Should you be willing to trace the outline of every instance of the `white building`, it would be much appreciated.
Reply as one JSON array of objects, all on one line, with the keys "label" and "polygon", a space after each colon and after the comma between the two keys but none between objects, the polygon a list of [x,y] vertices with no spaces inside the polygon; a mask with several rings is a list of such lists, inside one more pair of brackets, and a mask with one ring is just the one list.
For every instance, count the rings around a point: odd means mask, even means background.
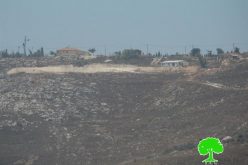
[{"label": "white building", "polygon": [[189,63],[183,60],[174,60],[172,61],[166,61],[160,62],[161,66],[164,67],[185,67],[189,65]]}]

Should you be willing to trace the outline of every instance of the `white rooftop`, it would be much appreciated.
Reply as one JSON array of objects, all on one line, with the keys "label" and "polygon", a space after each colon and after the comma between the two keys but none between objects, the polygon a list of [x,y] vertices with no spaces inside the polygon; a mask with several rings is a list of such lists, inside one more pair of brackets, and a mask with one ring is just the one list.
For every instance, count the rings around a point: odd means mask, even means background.
[{"label": "white rooftop", "polygon": [[173,60],[171,61],[164,61],[160,63],[175,63],[184,62],[184,60]]}]

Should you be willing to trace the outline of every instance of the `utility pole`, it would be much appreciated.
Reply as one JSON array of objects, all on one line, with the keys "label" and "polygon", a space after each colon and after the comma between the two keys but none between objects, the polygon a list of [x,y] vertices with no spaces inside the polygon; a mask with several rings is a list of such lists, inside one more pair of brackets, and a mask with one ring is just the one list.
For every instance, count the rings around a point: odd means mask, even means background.
[{"label": "utility pole", "polygon": [[146,44],[147,54],[148,56],[149,52],[149,44]]},{"label": "utility pole", "polygon": [[106,47],[105,45],[104,47],[105,57],[106,55],[106,51],[107,53]]},{"label": "utility pole", "polygon": [[26,51],[26,46],[28,41],[29,41],[31,40],[26,38],[28,37],[25,36],[23,46],[24,51],[24,55],[27,56]]}]

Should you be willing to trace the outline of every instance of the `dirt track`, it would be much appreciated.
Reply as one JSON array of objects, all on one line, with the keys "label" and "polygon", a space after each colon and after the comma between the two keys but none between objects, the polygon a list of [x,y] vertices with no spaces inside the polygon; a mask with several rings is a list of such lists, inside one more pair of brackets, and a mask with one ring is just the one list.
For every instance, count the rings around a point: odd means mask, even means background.
[{"label": "dirt track", "polygon": [[25,67],[13,68],[6,73],[10,75],[21,73],[30,73],[32,74],[47,73],[59,74],[64,73],[121,73],[125,72],[134,73],[150,73],[175,71],[186,70],[183,68],[175,68],[171,69],[160,67],[142,67],[131,65],[126,65],[96,64],[92,64],[90,65],[86,65],[83,67],[76,67],[72,65],[49,66],[45,67]]}]

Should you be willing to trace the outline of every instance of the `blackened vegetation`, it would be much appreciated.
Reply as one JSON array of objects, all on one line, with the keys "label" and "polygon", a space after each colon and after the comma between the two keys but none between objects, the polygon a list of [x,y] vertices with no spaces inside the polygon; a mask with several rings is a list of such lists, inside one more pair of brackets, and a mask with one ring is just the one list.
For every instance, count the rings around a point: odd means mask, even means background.
[{"label": "blackened vegetation", "polygon": [[[202,160],[197,151],[196,146],[200,139],[213,136],[221,139],[230,135],[234,140],[225,144],[225,152],[217,157],[221,163],[229,165],[240,165],[247,164],[248,160],[247,139],[248,122],[247,106],[248,94],[245,84],[240,90],[236,88],[221,89],[210,86],[198,81],[223,82],[229,82],[231,87],[238,82],[246,82],[247,64],[239,65],[226,71],[209,76],[203,76],[197,80],[188,81],[188,76],[181,73],[135,74],[127,73],[81,74],[66,74],[62,75],[46,74],[20,74],[9,76],[5,74],[8,69],[19,66],[54,65],[63,63],[63,61],[58,61],[47,58],[42,58],[38,60],[31,60],[31,58],[20,58],[16,60],[5,58],[0,60],[0,105],[0,164],[7,165],[19,164],[40,165],[66,165],[70,164],[77,165],[116,165],[120,164],[131,165],[157,165],[164,164],[173,165],[177,164],[184,165],[190,164],[195,165],[200,164]],[[236,81],[231,80],[232,75]],[[233,75],[241,75],[236,77]]]}]

